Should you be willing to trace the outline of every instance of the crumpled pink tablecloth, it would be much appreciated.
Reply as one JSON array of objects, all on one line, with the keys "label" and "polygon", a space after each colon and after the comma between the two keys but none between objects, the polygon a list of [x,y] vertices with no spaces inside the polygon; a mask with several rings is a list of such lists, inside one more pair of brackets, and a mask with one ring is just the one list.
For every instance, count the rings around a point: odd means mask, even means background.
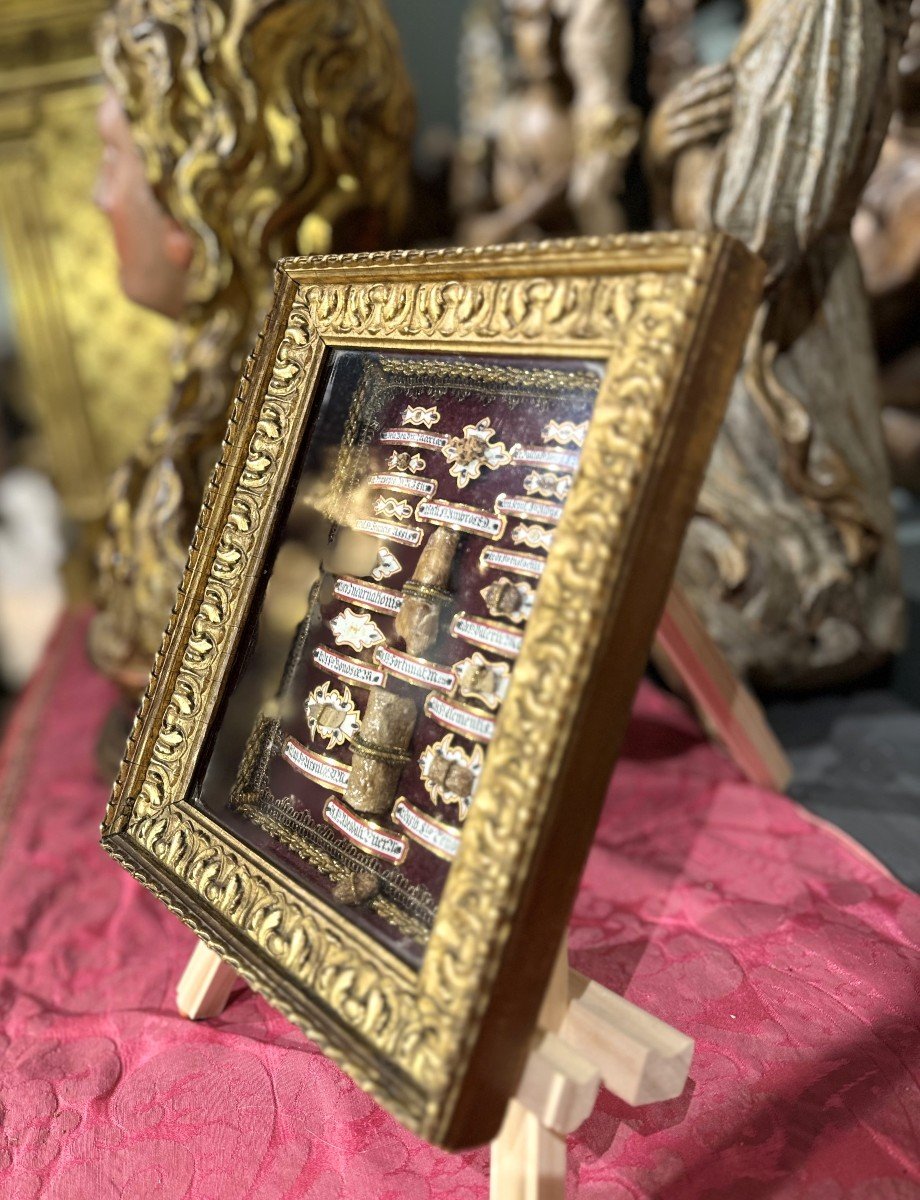
[{"label": "crumpled pink tablecloth", "polygon": [[[911,1200],[920,1196],[920,999],[917,992],[920,901],[856,848],[785,799],[746,784],[677,703],[645,683],[588,864],[570,929],[574,965],[696,1038],[691,1082],[680,1100],[634,1110],[604,1092],[590,1120],[570,1138],[570,1195],[595,1200],[786,1200]],[[193,1026],[174,1011],[174,985],[195,941],[190,933],[97,847],[107,788],[94,778],[91,748],[113,693],[89,668],[83,654],[84,620],[69,617],[8,729],[0,781],[0,1197],[28,1200],[479,1200],[488,1192],[486,1150],[450,1157],[406,1133],[267,1005],[241,986],[222,1018]]]}]

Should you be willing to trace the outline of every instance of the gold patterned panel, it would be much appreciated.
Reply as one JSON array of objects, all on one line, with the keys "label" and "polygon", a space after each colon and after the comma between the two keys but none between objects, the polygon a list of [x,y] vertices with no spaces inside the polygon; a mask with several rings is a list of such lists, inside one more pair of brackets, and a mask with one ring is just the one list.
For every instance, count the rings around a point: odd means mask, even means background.
[{"label": "gold patterned panel", "polygon": [[113,241],[106,220],[94,207],[92,194],[100,152],[94,117],[101,93],[97,65],[91,53],[91,26],[103,3],[11,4],[0,16],[0,246],[0,266],[9,284],[24,388],[19,407],[38,433],[42,456],[60,490],[66,511],[80,522],[96,522],[103,514],[106,477],[138,441],[153,415],[165,405],[170,384],[168,363],[172,324],[131,304],[120,292]]}]

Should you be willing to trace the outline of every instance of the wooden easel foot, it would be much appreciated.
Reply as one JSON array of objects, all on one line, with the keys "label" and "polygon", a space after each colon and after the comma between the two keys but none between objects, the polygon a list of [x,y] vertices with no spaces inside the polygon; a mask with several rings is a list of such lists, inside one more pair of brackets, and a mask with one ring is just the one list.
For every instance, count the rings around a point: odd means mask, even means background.
[{"label": "wooden easel foot", "polygon": [[205,1019],[219,1015],[226,1006],[231,990],[238,978],[235,971],[203,943],[199,943],[191,956],[177,987],[176,996],[177,1009],[181,1015],[190,1019]]},{"label": "wooden easel foot", "polygon": [[565,1135],[556,1133],[542,1124],[537,1117],[514,1098],[509,1104],[501,1132],[492,1145],[490,1168],[490,1200],[565,1200],[567,1151]]},{"label": "wooden easel foot", "polygon": [[[590,1114],[602,1084],[632,1106],[675,1098],[686,1085],[693,1048],[692,1040],[608,989],[569,969],[565,942],[557,960],[540,1016],[540,1030],[497,1138],[492,1144],[490,1200],[565,1200],[566,1134],[576,1129]],[[238,975],[202,942],[195,950],[177,987],[177,1006],[181,1015],[198,1020],[215,1016],[222,1012]]]},{"label": "wooden easel foot", "polygon": [[739,678],[708,632],[701,619],[677,584],[672,587],[656,636],[651,656],[667,681],[678,683],[686,690],[708,734],[722,745],[750,782],[784,793],[792,776],[791,764],[769,725],[759,701]]},{"label": "wooden easel foot", "polygon": [[634,1107],[676,1098],[686,1085],[694,1047],[693,1040],[624,998],[575,971],[569,971],[570,1001],[558,1032],[562,1039],[588,1057],[598,1070],[603,1084],[616,1096]]},{"label": "wooden easel foot", "polygon": [[492,1145],[490,1200],[565,1200],[566,1134],[577,1128],[592,1111],[601,1083],[632,1106],[676,1098],[686,1085],[694,1041],[633,1004],[568,968],[567,950],[564,941],[539,1019],[543,1032],[527,1060],[515,1098],[510,1103],[502,1129]]}]

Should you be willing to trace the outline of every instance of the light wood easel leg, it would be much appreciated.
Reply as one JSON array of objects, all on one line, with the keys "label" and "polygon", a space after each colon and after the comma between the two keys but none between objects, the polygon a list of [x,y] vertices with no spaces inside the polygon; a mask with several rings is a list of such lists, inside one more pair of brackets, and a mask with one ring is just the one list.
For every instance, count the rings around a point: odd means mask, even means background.
[{"label": "light wood easel leg", "polygon": [[501,1132],[492,1145],[490,1168],[490,1200],[565,1200],[567,1151],[565,1135],[556,1133],[543,1125],[538,1117],[513,1098],[509,1104]]},{"label": "light wood easel leg", "polygon": [[739,679],[681,589],[673,585],[656,636],[652,656],[665,678],[673,673],[688,692],[709,734],[719,741],[751,782],[784,793],[792,776],[792,769],[787,757],[769,726],[762,708],[755,696]]},{"label": "light wood easel leg", "polygon": [[490,1200],[565,1200],[566,1134],[577,1128],[593,1109],[601,1083],[631,1106],[676,1098],[686,1085],[693,1049],[692,1039],[568,967],[567,944],[564,940],[539,1018],[542,1031],[527,1060],[515,1098],[511,1101],[501,1130],[491,1147]]},{"label": "light wood easel leg", "polygon": [[176,996],[177,1009],[182,1016],[192,1019],[205,1019],[219,1015],[225,1008],[231,990],[238,978],[235,971],[203,943],[199,943],[192,954],[177,987]]},{"label": "light wood easel leg", "polygon": [[[490,1200],[565,1200],[566,1137],[591,1114],[601,1084],[632,1106],[675,1098],[685,1086],[693,1050],[692,1040],[636,1006],[568,967],[567,941],[563,942],[539,1017],[539,1032],[499,1135],[491,1145]],[[181,1014],[196,1020],[218,1015],[224,1008],[237,973],[201,942],[191,957],[177,989],[177,1004]]]}]

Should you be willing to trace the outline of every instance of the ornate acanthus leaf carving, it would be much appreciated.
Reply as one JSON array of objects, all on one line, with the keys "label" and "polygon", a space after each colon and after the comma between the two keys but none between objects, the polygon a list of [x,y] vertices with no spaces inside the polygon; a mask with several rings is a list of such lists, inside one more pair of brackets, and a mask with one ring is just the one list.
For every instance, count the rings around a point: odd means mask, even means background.
[{"label": "ornate acanthus leaf carving", "polygon": [[[643,308],[643,318],[655,325],[654,297],[666,308],[675,280],[666,280],[656,272],[624,278],[564,278],[516,280],[476,280],[466,285],[447,282],[420,288],[415,284],[396,281],[369,286],[353,283],[303,284],[300,297],[312,310],[319,335],[393,336],[445,339],[459,336],[480,340],[537,341],[549,335],[577,343],[621,338],[638,305]],[[656,319],[667,320],[663,310]]]},{"label": "ornate acanthus leaf carving", "polygon": [[[304,310],[295,303],[289,316],[288,327],[279,348],[275,365],[224,526],[219,537],[183,661],[164,712],[147,773],[133,807],[133,820],[179,799],[177,787],[179,772],[187,767],[189,735],[201,712],[219,648],[232,626],[231,611],[266,510],[261,497],[278,469],[278,456],[288,431],[294,402],[300,391],[306,366],[314,353]],[[180,595],[180,600],[190,584],[205,532],[200,517]],[[214,503],[230,448],[227,444],[212,478],[202,511],[206,515]],[[231,429],[235,427],[248,380],[245,376],[231,420]],[[145,712],[160,668],[157,663],[141,711]],[[175,622],[175,610],[167,639]]]}]

